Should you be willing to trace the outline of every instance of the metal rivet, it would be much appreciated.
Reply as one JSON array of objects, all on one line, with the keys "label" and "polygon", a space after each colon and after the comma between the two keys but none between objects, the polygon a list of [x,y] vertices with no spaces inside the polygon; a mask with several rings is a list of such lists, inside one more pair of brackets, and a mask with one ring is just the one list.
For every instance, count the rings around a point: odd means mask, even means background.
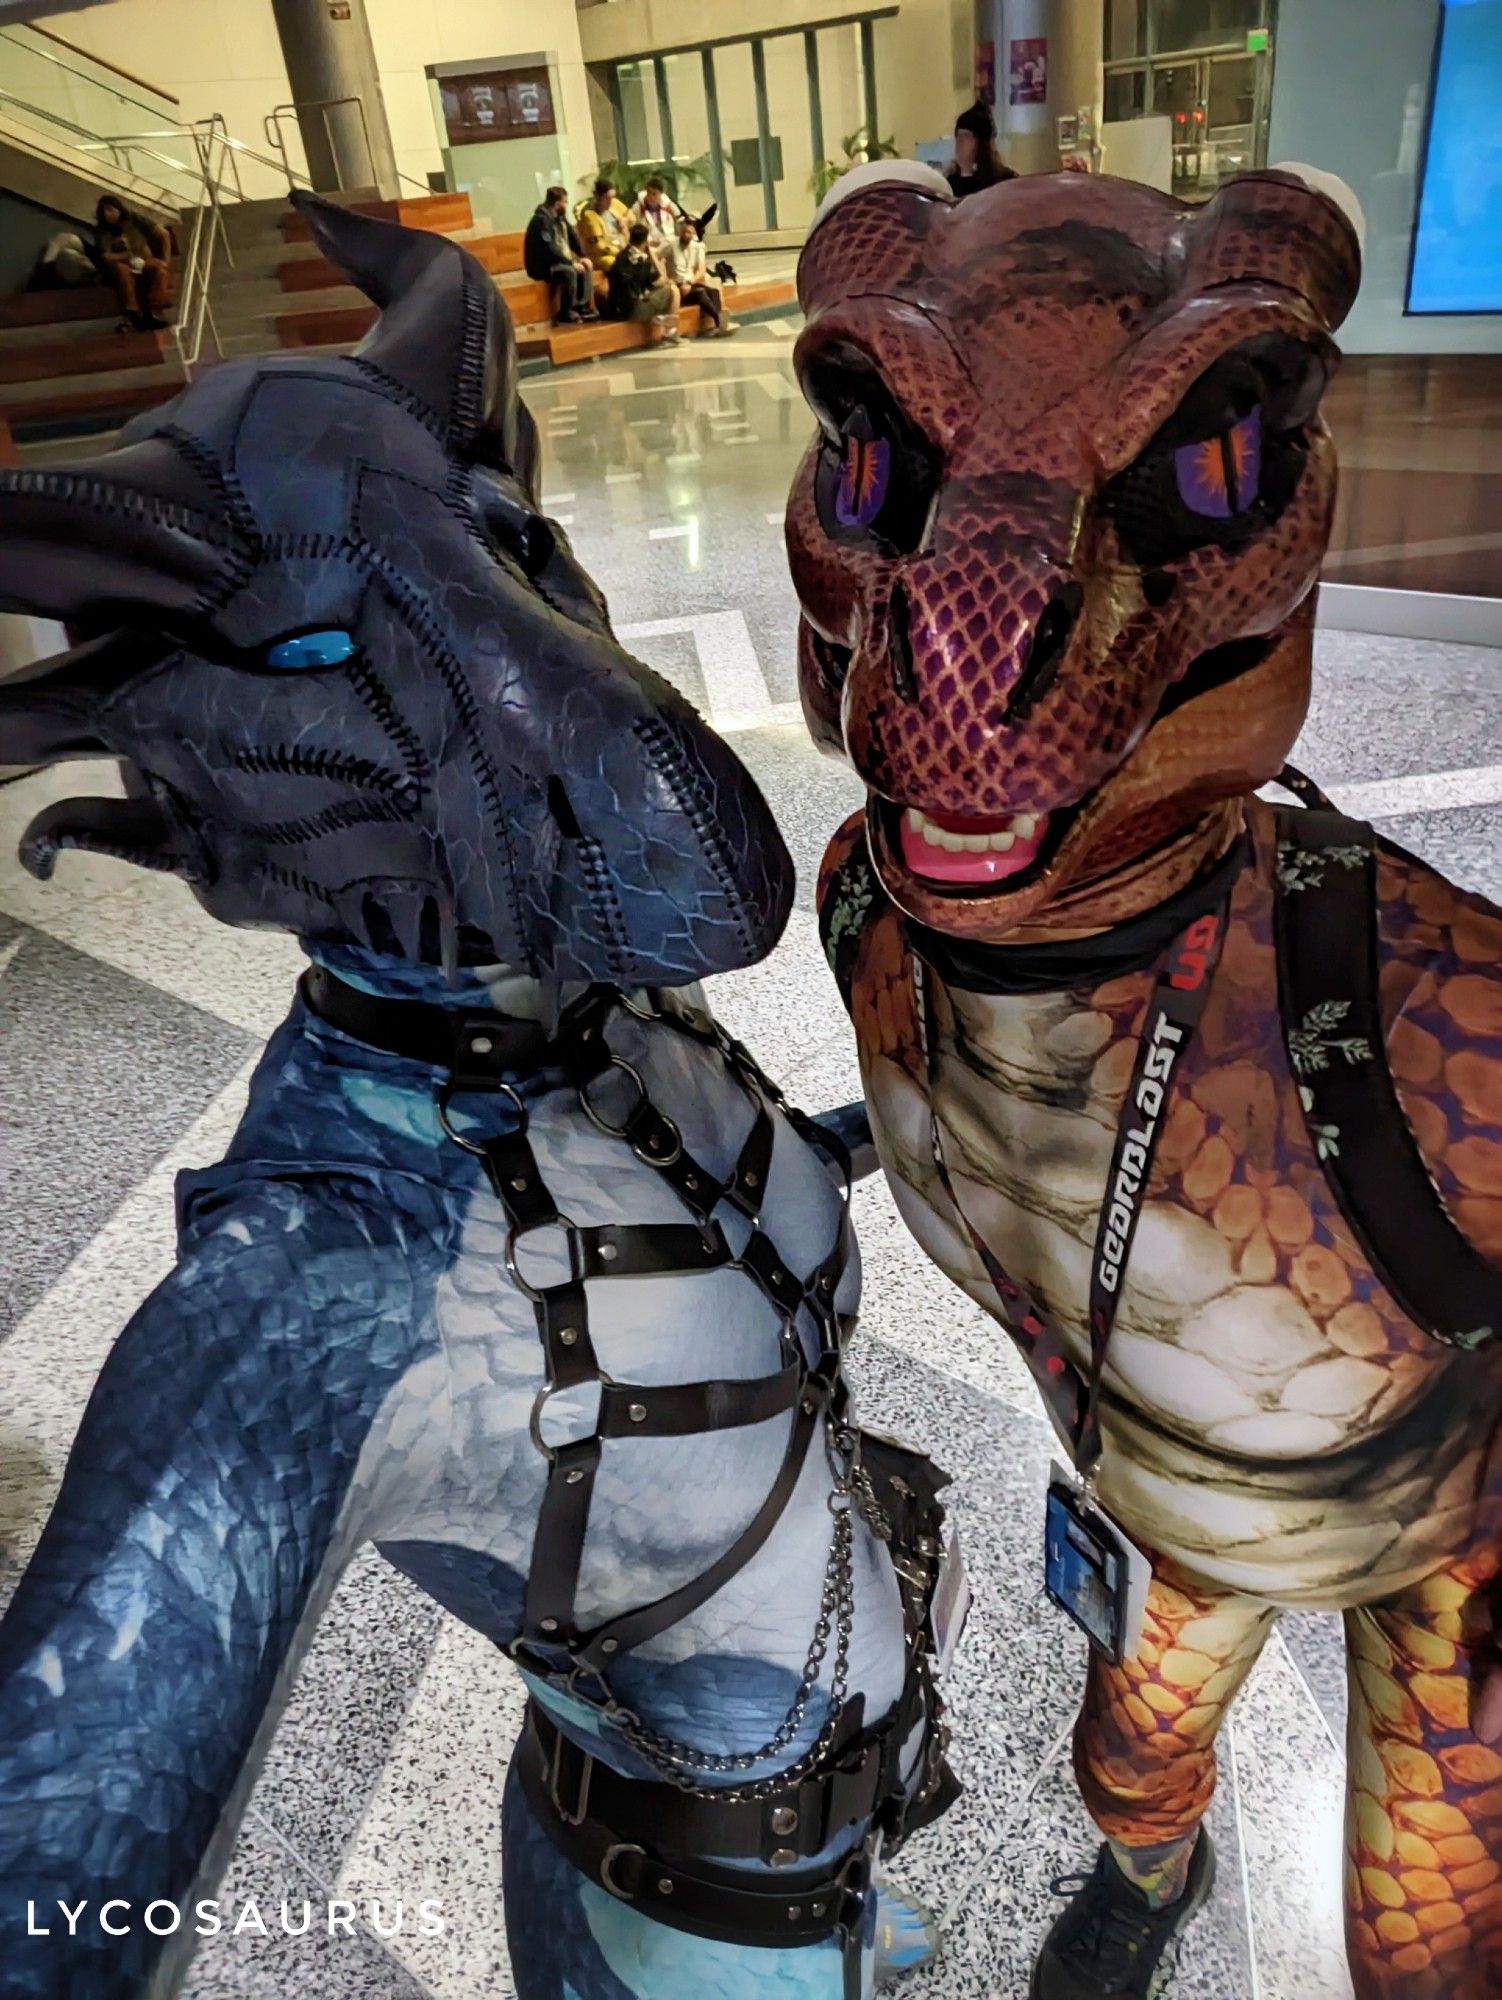
[{"label": "metal rivet", "polygon": [[546,1617],[540,1621],[542,1630],[549,1632],[555,1632],[558,1628],[558,1622],[556,1618]]},{"label": "metal rivet", "polygon": [[772,1852],[769,1858],[769,1865],[774,1868],[786,1867],[794,1863],[797,1858],[795,1851],[789,1848],[778,1848]]},{"label": "metal rivet", "polygon": [[570,1326],[560,1329],[558,1337],[562,1345],[572,1347],[577,1341],[579,1336],[577,1328]]},{"label": "metal rivet", "polygon": [[803,1414],[813,1414],[815,1410],[815,1403],[810,1399],[803,1399],[801,1406]]},{"label": "metal rivet", "polygon": [[581,1469],[576,1468],[569,1471],[566,1475],[566,1483],[573,1485],[582,1482],[585,1476]]},{"label": "metal rivet", "polygon": [[816,1919],[822,1918],[825,1915],[827,1906],[821,1902],[815,1902],[811,1907],[811,1916]]},{"label": "metal rivet", "polygon": [[685,1187],[691,1191],[696,1191],[699,1185],[698,1177],[692,1174],[685,1175]]},{"label": "metal rivet", "polygon": [[669,1877],[663,1877],[658,1879],[657,1886],[658,1892],[664,1896],[669,1896],[674,1893],[674,1883]]},{"label": "metal rivet", "polygon": [[618,1246],[610,1243],[604,1243],[599,1246],[598,1254],[601,1260],[606,1262],[613,1261],[618,1255]]},{"label": "metal rivet", "polygon": [[773,1831],[780,1835],[787,1835],[792,1833],[798,1825],[798,1812],[790,1807],[782,1807],[774,1810],[771,1816],[771,1826]]},{"label": "metal rivet", "polygon": [[826,1295],[834,1289],[834,1281],[832,1276],[826,1273],[819,1278],[819,1290]]},{"label": "metal rivet", "polygon": [[473,1053],[484,1055],[488,1054],[493,1050],[494,1044],[493,1039],[487,1035],[476,1035],[471,1038],[470,1047]]},{"label": "metal rivet", "polygon": [[748,1187],[754,1187],[759,1185],[759,1176],[754,1172],[747,1172],[744,1177],[744,1184]]},{"label": "metal rivet", "polygon": [[794,1904],[787,1906],[787,1915],[789,1920],[795,1922],[799,1921],[802,1915],[802,1906]]},{"label": "metal rivet", "polygon": [[640,1423],[645,1421],[647,1416],[646,1406],[640,1403],[633,1403],[629,1406],[628,1413],[631,1422]]},{"label": "metal rivet", "polygon": [[512,1177],[510,1184],[514,1191],[524,1191],[529,1184],[528,1177],[523,1174]]},{"label": "metal rivet", "polygon": [[614,1638],[607,1638],[601,1642],[601,1649],[604,1653],[613,1654],[618,1648],[619,1641]]}]

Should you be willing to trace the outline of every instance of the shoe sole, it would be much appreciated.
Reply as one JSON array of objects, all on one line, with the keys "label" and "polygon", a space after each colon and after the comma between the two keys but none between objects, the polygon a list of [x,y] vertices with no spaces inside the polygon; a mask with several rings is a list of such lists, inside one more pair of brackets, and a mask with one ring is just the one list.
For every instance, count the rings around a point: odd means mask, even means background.
[{"label": "shoe sole", "polygon": [[[1164,1949],[1164,1960],[1170,1960],[1185,1932],[1212,1894],[1216,1879],[1218,1863],[1213,1844],[1209,1850],[1203,1879],[1192,1894],[1186,1892],[1179,1918]],[[1160,2000],[1177,1968],[1173,1963],[1160,1961],[1149,1986],[1146,2000]],[[1040,2000],[1038,1983],[1039,1969],[1035,1964],[1029,1982],[1029,2000]]]}]

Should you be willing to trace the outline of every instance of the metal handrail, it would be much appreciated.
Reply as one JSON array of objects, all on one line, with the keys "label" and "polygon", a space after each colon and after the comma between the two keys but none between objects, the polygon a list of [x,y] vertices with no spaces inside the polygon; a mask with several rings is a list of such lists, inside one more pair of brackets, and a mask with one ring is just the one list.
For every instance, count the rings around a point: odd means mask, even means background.
[{"label": "metal handrail", "polygon": [[[104,138],[47,107],[35,105],[14,93],[0,90],[0,104],[12,104],[76,137],[80,142],[75,149],[80,151],[108,149],[116,151],[115,164],[134,179],[140,181],[162,199],[160,205],[175,211],[180,205],[180,195],[165,184],[140,174],[120,161],[116,141]],[[150,156],[171,166],[174,172],[191,176],[192,170],[183,163],[153,152]],[[122,141],[128,151],[137,149]]]},{"label": "metal handrail", "polygon": [[[329,110],[353,104],[358,109],[367,158],[374,186],[377,173],[366,110],[362,96],[353,94],[319,100],[305,100],[277,105],[263,117],[263,128],[269,145],[276,149],[290,189],[296,185],[281,124],[284,115],[315,110],[320,112],[326,142],[333,153],[333,142],[328,116]],[[419,189],[425,197],[432,191],[427,185],[396,169],[397,181]],[[305,176],[300,176],[304,185],[312,185]]]},{"label": "metal handrail", "polygon": [[[153,113],[157,112],[159,107],[118,89],[46,50],[34,48],[31,44],[16,39],[13,29],[0,27],[0,37],[26,52],[34,55],[73,76],[99,89],[105,90],[122,101]],[[177,102],[164,92],[159,94],[164,101]],[[112,69],[113,65],[102,65]]]},{"label": "metal handrail", "polygon": [[35,21],[23,23],[33,33],[53,42],[92,63],[174,105],[180,104],[181,100],[173,94],[124,69],[110,60],[72,43],[56,32],[45,28]]}]

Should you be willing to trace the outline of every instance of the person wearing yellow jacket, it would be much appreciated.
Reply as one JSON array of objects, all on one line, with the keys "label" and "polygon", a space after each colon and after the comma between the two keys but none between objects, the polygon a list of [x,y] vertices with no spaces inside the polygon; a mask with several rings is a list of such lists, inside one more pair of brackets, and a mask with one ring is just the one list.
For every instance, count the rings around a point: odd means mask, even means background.
[{"label": "person wearing yellow jacket", "polygon": [[596,272],[607,275],[620,251],[625,247],[630,223],[629,212],[617,194],[613,183],[605,177],[595,181],[592,196],[581,205],[577,213],[577,228],[585,255]]}]

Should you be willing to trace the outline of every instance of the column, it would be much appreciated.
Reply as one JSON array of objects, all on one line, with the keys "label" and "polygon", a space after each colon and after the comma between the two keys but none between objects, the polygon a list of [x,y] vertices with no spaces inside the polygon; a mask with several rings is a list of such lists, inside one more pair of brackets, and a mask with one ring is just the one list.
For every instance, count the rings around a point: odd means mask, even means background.
[{"label": "column", "polygon": [[[384,199],[396,199],[400,187],[364,0],[271,0],[314,187],[322,191],[374,187]],[[358,100],[320,109],[314,107],[330,99]]]}]

